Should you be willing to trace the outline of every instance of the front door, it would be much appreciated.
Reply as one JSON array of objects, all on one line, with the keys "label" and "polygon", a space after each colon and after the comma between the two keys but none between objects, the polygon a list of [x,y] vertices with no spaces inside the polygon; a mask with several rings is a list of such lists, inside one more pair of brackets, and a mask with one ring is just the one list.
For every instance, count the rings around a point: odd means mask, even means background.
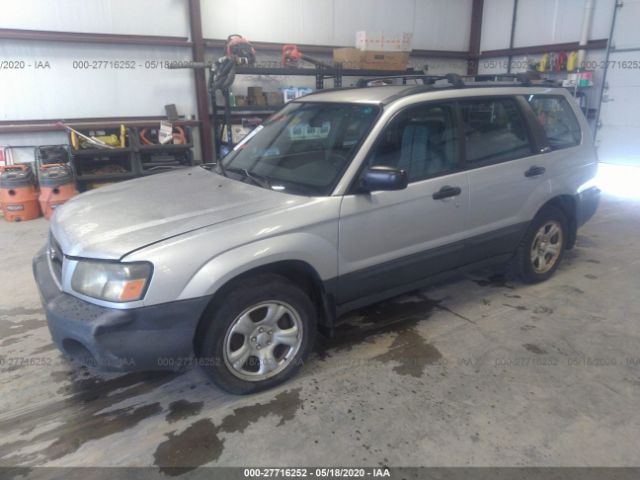
[{"label": "front door", "polygon": [[469,191],[468,176],[461,168],[455,105],[451,103],[428,103],[407,108],[394,117],[382,133],[366,161],[368,166],[382,165],[406,170],[410,182],[406,189],[397,191],[382,191],[345,195],[341,207],[339,234],[339,275],[336,301],[339,305],[352,302],[359,298],[384,295],[389,296],[405,291],[425,278],[462,264],[464,256],[464,235],[469,204]]}]

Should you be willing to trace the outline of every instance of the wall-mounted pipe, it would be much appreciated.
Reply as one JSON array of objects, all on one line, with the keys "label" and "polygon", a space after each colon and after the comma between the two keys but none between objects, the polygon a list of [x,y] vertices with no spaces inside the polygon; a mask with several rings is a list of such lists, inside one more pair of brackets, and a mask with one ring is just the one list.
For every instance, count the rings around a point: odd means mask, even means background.
[{"label": "wall-mounted pipe", "polygon": [[584,64],[586,54],[586,47],[588,43],[589,36],[595,5],[595,0],[586,0],[584,10],[582,28],[579,42],[579,46],[577,64],[580,70]]},{"label": "wall-mounted pipe", "polygon": [[[593,137],[595,142],[599,138],[597,137],[600,127],[600,118],[605,91],[608,90],[607,81],[608,68],[605,68],[603,73],[602,84],[600,91],[597,111],[595,121],[595,125]],[[615,3],[610,28],[605,58],[605,66],[609,66],[609,61],[612,48],[613,35],[614,35],[618,11],[622,6],[622,2],[618,2],[618,0],[613,0]]]}]

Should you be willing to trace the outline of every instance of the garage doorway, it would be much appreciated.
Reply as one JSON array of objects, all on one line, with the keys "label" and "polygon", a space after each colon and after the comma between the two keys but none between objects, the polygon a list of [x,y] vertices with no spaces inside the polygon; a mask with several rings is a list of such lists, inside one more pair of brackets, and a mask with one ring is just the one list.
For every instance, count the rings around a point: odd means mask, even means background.
[{"label": "garage doorway", "polygon": [[608,164],[640,167],[640,34],[636,21],[640,16],[640,0],[625,0],[624,2],[618,1],[612,24],[612,30],[610,38],[610,47],[606,69],[596,140],[600,162]]}]

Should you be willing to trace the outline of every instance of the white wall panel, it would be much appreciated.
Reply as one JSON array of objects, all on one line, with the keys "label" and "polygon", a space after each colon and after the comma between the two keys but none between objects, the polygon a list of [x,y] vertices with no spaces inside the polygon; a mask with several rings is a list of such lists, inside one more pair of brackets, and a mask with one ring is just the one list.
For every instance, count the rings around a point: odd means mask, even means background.
[{"label": "white wall panel", "polygon": [[600,162],[640,166],[640,118],[638,114],[640,107],[640,77],[632,62],[638,59],[640,52],[640,33],[637,26],[637,20],[640,14],[640,0],[626,0],[618,12],[612,42],[617,49],[636,49],[629,51],[620,51],[612,50],[610,57],[606,80],[607,88],[601,108],[600,117],[601,127],[597,133],[597,143]]},{"label": "white wall panel", "polygon": [[[613,13],[615,8],[616,0],[596,0],[596,4],[590,31],[590,39],[601,39],[609,37]],[[585,7],[581,3],[580,8]],[[630,3],[625,0],[625,4]],[[582,18],[580,15],[580,22]],[[631,0],[635,2],[637,0]],[[638,18],[636,13],[636,18]]]},{"label": "white wall panel", "polygon": [[[623,6],[618,13],[616,20],[616,24],[613,39],[613,43],[617,49],[626,48],[640,48],[640,29],[638,23],[638,19],[640,19],[640,0],[625,0]],[[633,58],[626,58],[627,61]],[[637,57],[632,59],[638,59]]]},{"label": "white wall panel", "polygon": [[554,32],[557,19],[556,0],[520,0],[518,6],[516,31],[514,38],[514,46],[517,47],[553,43]]},{"label": "white wall panel", "polygon": [[[545,44],[571,42],[578,42],[580,35],[584,12],[585,0],[519,0],[517,22],[514,44],[518,47]],[[596,4],[589,39],[607,38],[615,0],[596,0]]]},{"label": "white wall panel", "polygon": [[468,50],[471,18],[472,0],[417,0],[414,25],[414,48],[440,50]]},{"label": "white wall panel", "polygon": [[3,1],[0,13],[2,28],[31,29],[79,32],[150,35],[189,36],[187,0],[155,0],[151,2],[136,0],[21,0],[19,1]]},{"label": "white wall panel", "polygon": [[[557,0],[558,15],[553,38],[554,43],[574,42],[578,41],[581,33],[584,11],[585,0]],[[593,14],[589,38],[592,39],[600,39],[609,37],[609,33],[615,0],[596,0],[595,8]]]},{"label": "white wall panel", "polygon": [[[68,143],[68,138],[67,133],[63,131],[57,132],[45,132],[23,133],[0,133],[0,147],[2,146],[9,145],[13,147],[26,146],[32,147],[38,145],[45,145],[64,144]],[[14,157],[18,156],[23,157],[26,152],[21,151],[14,155]],[[33,157],[35,152],[31,152],[29,155]]]},{"label": "white wall panel", "polygon": [[[353,45],[355,40],[355,32],[361,30],[393,32],[412,32],[414,28],[414,21],[416,0],[396,0],[392,1],[380,0],[336,0],[334,3],[335,13],[333,21],[334,25],[335,44],[348,45]],[[422,48],[417,46],[414,41],[414,48]],[[432,3],[432,0],[424,3]]]},{"label": "white wall panel", "polygon": [[[72,45],[59,43],[4,41],[0,44],[0,59],[25,60],[25,68],[4,70],[0,76],[0,91],[4,92],[0,112],[0,120],[48,119],[111,116],[141,116],[164,115],[164,104],[175,103],[180,113],[190,115],[196,112],[192,72],[188,70],[169,70],[145,67],[146,60],[189,60],[190,51],[176,47],[140,47],[76,44]],[[93,62],[126,60],[134,63],[135,69],[95,68],[75,69],[73,62],[87,60],[93,68]],[[49,62],[51,69],[36,69],[32,66],[38,61]]]},{"label": "white wall panel", "polygon": [[394,32],[414,32],[414,49],[466,50],[468,47],[472,0],[245,0],[240,8],[236,0],[202,0],[203,31],[206,38],[224,38],[233,33],[239,33],[255,41],[261,41],[345,46],[354,45],[355,31],[364,30]]},{"label": "white wall panel", "polygon": [[203,31],[205,38],[213,38],[222,39],[233,33],[242,34],[251,40],[258,41],[289,43],[333,44],[333,18],[334,4],[333,0],[245,0],[240,4],[234,0],[201,0]]},{"label": "white wall panel", "polygon": [[481,45],[481,51],[488,50],[492,50],[509,48],[514,0],[486,0],[484,4],[482,24]]}]

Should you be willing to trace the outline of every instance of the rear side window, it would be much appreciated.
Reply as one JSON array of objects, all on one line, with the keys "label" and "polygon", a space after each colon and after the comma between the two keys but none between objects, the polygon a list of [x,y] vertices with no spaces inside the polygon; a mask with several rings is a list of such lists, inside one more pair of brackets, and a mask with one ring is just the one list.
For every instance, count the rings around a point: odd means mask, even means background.
[{"label": "rear side window", "polygon": [[572,147],[578,145],[581,140],[581,130],[578,122],[571,107],[565,98],[561,96],[539,95],[531,95],[526,97],[536,117],[544,129],[550,146],[554,150]]},{"label": "rear side window", "polygon": [[525,121],[514,98],[487,98],[475,100],[464,100],[460,101],[466,150],[466,161],[471,164],[490,163],[497,163],[531,155],[532,149]]}]

